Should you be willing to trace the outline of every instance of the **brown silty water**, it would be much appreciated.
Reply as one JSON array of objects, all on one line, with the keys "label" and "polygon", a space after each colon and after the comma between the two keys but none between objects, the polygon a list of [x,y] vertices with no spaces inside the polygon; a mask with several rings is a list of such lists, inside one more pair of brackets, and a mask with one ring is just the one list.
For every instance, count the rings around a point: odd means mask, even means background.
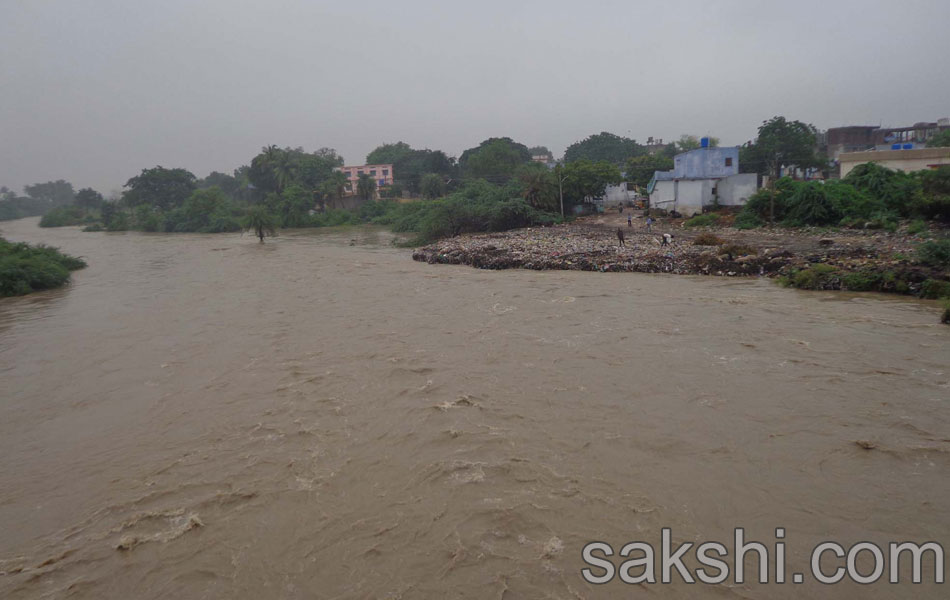
[{"label": "brown silty water", "polygon": [[0,597],[9,598],[863,598],[946,598],[944,586],[773,584],[594,586],[581,579],[586,542],[659,541],[661,527],[672,527],[674,541],[731,541],[734,527],[746,527],[748,537],[773,544],[775,527],[787,528],[787,571],[807,571],[811,548],[820,541],[944,541],[950,524],[950,344],[932,305],[890,297],[809,293],[783,289],[769,281],[574,272],[489,271],[415,263],[380,230],[285,232],[261,245],[251,236],[82,233],[74,228],[43,230],[29,219],[0,225],[10,240],[50,243],[89,261],[70,287],[0,302]]}]

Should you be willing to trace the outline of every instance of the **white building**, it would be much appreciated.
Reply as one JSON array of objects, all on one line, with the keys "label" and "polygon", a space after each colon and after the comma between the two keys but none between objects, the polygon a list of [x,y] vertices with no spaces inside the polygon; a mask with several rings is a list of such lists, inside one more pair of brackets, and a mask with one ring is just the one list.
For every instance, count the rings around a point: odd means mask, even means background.
[{"label": "white building", "polygon": [[715,206],[742,206],[758,188],[758,177],[755,173],[745,174],[738,173],[738,147],[709,147],[705,137],[701,148],[679,154],[674,157],[674,169],[670,171],[656,171],[648,187],[651,208],[658,208],[669,212],[675,211],[687,216],[703,212],[704,207]]}]

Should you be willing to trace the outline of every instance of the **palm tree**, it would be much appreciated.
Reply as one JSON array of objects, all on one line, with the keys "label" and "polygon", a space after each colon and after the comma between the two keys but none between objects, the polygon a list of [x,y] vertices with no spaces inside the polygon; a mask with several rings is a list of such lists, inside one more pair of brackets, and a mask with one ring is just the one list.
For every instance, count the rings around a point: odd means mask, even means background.
[{"label": "palm tree", "polygon": [[547,210],[556,213],[558,200],[558,188],[549,171],[546,170],[542,171],[538,170],[525,173],[521,178],[524,185],[524,200],[534,207],[543,210]]},{"label": "palm tree", "polygon": [[363,199],[367,201],[371,200],[375,197],[376,187],[376,180],[365,173],[359,175],[357,186],[357,194]]},{"label": "palm tree", "polygon": [[297,166],[294,161],[292,156],[289,152],[281,151],[274,161],[270,164],[273,171],[278,193],[282,193],[286,186],[293,182],[297,175]]},{"label": "palm tree", "polygon": [[254,205],[249,208],[246,215],[243,223],[244,231],[254,231],[263,244],[265,235],[276,236],[275,226],[275,222],[270,213],[268,213],[264,207],[260,205]]}]

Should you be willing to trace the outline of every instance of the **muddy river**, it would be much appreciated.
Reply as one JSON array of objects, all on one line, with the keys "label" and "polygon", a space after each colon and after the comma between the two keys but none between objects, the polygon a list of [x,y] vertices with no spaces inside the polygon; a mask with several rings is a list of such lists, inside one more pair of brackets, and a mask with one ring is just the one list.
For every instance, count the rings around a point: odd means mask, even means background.
[{"label": "muddy river", "polygon": [[490,271],[417,263],[382,230],[287,231],[263,244],[240,234],[189,235],[82,233],[77,228],[41,229],[28,219],[0,224],[0,234],[13,241],[46,242],[89,261],[68,288],[0,301],[0,598],[160,599],[369,598],[946,598],[946,586],[934,585],[932,559],[921,585],[788,583],[654,584],[590,584],[582,577],[584,545],[596,539],[618,550],[631,540],[658,544],[665,526],[676,544],[717,540],[731,547],[735,528],[773,548],[778,528],[785,528],[787,572],[807,572],[813,546],[830,539],[841,543],[950,540],[950,328],[939,324],[935,305],[893,297],[788,291],[766,280],[575,272]]}]

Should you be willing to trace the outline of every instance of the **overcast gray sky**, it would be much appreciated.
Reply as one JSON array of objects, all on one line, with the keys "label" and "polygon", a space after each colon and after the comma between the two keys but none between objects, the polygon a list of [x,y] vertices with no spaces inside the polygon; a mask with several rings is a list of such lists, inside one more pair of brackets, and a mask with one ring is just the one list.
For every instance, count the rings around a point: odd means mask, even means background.
[{"label": "overcast gray sky", "polygon": [[670,140],[684,133],[716,135],[727,145],[752,139],[760,122],[776,114],[807,121],[821,128],[850,124],[902,125],[950,116],[950,0],[854,1],[557,1],[482,0],[465,2],[406,0],[347,2],[206,0],[62,0],[0,0],[0,184],[19,189],[25,184],[61,178],[108,193],[148,166],[185,167],[200,176],[246,164],[265,145],[337,148],[349,164],[360,164],[377,144],[399,140],[457,155],[488,137],[507,135],[528,145],[545,144],[559,156],[568,144],[603,130],[644,141],[649,135]]}]

